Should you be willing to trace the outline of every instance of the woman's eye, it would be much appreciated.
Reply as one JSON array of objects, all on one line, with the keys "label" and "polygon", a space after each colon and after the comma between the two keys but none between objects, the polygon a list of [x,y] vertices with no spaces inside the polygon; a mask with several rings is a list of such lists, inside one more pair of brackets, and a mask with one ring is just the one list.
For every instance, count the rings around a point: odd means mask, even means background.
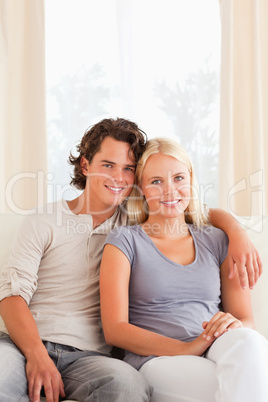
[{"label": "woman's eye", "polygon": [[181,176],[176,176],[175,179],[175,181],[179,181],[183,180],[183,177]]},{"label": "woman's eye", "polygon": [[152,184],[159,184],[162,182],[159,180],[156,180],[152,181]]}]

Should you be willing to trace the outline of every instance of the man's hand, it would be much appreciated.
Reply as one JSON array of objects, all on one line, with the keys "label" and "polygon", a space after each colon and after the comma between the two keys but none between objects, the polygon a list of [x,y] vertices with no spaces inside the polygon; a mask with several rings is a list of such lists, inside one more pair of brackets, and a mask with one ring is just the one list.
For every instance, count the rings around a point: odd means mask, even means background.
[{"label": "man's hand", "polygon": [[258,252],[250,240],[248,236],[244,230],[240,230],[229,236],[229,248],[228,252],[229,274],[229,278],[233,278],[235,273],[235,269],[237,269],[240,281],[241,286],[244,290],[246,288],[248,283],[250,289],[254,289],[253,288],[262,273],[262,263]]},{"label": "man's hand", "polygon": [[62,378],[55,365],[49,356],[47,351],[39,335],[35,320],[24,299],[20,296],[11,296],[3,299],[0,303],[0,312],[12,340],[21,351],[25,357],[26,361],[26,374],[28,382],[28,389],[30,400],[36,402],[40,402],[40,392],[42,387],[44,387],[47,402],[58,402],[59,396],[65,396]]},{"label": "man's hand", "polygon": [[226,233],[229,239],[229,277],[233,278],[236,269],[237,269],[242,289],[245,289],[249,285],[250,289],[253,289],[262,272],[262,264],[258,253],[254,246],[251,242],[246,232],[242,228],[238,221],[230,214],[223,210],[219,209],[209,209],[209,218],[212,225],[221,229]]},{"label": "man's hand", "polygon": [[59,398],[59,395],[63,397],[65,396],[64,389],[64,385],[61,376],[54,363],[48,355],[45,349],[45,352],[38,353],[38,356],[32,356],[27,360],[26,367],[26,373],[28,381],[28,387],[29,397],[32,402],[40,402],[40,396],[41,388],[44,387],[47,402],[58,402]]}]

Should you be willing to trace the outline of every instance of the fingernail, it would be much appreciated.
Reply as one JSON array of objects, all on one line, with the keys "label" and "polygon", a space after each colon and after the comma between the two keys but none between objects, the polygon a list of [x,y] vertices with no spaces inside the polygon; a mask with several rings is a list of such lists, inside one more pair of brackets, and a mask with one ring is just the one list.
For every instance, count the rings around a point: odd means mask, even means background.
[{"label": "fingernail", "polygon": [[214,336],[216,337],[219,336],[219,332],[215,332]]},{"label": "fingernail", "polygon": [[208,335],[206,339],[209,341],[211,339],[210,335],[209,337]]}]

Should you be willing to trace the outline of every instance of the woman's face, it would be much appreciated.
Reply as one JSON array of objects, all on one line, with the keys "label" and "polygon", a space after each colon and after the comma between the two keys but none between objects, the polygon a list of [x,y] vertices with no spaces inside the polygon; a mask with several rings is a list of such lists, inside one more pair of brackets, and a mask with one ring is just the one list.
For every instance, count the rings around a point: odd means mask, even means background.
[{"label": "woman's face", "polygon": [[179,161],[176,158],[158,153],[150,156],[147,161],[144,168],[141,180],[141,188],[149,207],[149,215],[160,215],[166,217],[175,217],[179,215],[182,215],[189,204],[191,193],[191,178],[187,167]]}]

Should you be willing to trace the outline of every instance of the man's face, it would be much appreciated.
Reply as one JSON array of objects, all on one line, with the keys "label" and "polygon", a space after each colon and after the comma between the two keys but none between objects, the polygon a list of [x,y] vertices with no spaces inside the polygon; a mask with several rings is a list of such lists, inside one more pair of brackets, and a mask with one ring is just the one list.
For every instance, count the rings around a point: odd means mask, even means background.
[{"label": "man's face", "polygon": [[129,155],[129,143],[118,141],[110,137],[106,137],[103,141],[100,149],[94,156],[90,164],[88,162],[85,158],[82,159],[81,164],[83,172],[87,179],[85,190],[89,196],[90,208],[92,212],[104,212],[113,211],[131,192],[134,181],[135,171],[135,166]]}]

